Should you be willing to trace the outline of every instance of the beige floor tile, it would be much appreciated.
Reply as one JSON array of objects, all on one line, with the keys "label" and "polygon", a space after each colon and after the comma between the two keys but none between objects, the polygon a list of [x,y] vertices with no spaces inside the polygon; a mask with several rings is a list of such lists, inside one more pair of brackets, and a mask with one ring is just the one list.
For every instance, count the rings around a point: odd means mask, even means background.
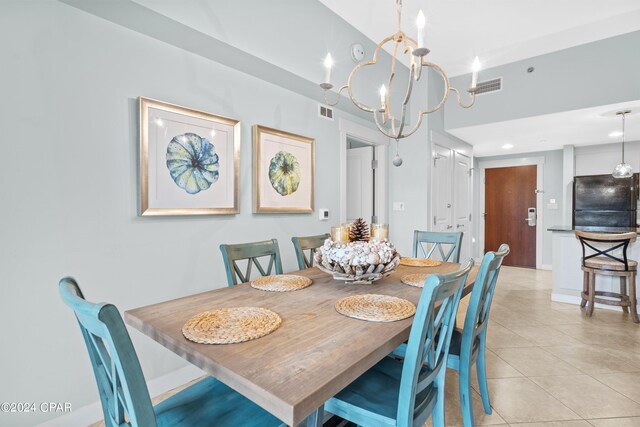
[{"label": "beige floor tile", "polygon": [[490,349],[513,347],[533,347],[535,344],[518,335],[505,327],[495,322],[490,315],[490,322],[487,327],[487,347]]},{"label": "beige floor tile", "polygon": [[640,427],[640,417],[631,417],[629,418],[620,418],[598,419],[594,419],[588,420],[593,426],[598,427]]},{"label": "beige floor tile", "polygon": [[640,416],[640,405],[591,377],[587,375],[576,375],[578,376],[546,377],[534,377],[530,379],[585,419],[615,417]]},{"label": "beige floor tile", "polygon": [[638,371],[637,365],[632,365],[621,359],[609,353],[606,348],[590,345],[581,345],[579,346],[557,346],[543,347],[543,349],[587,374],[606,373],[627,372]]},{"label": "beige floor tile", "polygon": [[[501,378],[522,377],[524,375],[494,353],[490,350],[486,350],[485,359],[487,374],[487,378],[491,379],[494,378]],[[472,378],[476,383],[476,371],[475,364],[472,373]]]},{"label": "beige floor tile", "polygon": [[609,347],[602,349],[619,360],[640,370],[640,351],[638,351],[638,346],[640,346],[640,340],[635,340],[634,343],[636,348],[619,348]]},{"label": "beige floor tile", "polygon": [[634,373],[624,373],[602,374],[593,374],[594,378],[636,402],[636,403],[640,403],[640,372],[636,372]]},{"label": "beige floor tile", "polygon": [[497,355],[520,372],[526,376],[573,375],[578,375],[582,373],[581,371],[540,348],[534,347],[528,348],[504,348],[494,350]]},{"label": "beige floor tile", "polygon": [[580,345],[581,342],[555,329],[551,326],[515,326],[513,327],[508,327],[510,330],[540,346],[569,345]]},{"label": "beige floor tile", "polygon": [[511,424],[511,427],[593,427],[587,421],[583,420],[572,420],[568,421],[557,421],[545,422],[525,423],[521,423]]},{"label": "beige floor tile", "polygon": [[528,422],[553,421],[579,419],[579,416],[528,378],[506,378],[488,380],[490,396],[492,405],[505,420],[510,424]]},{"label": "beige floor tile", "polygon": [[[447,374],[445,394],[445,422],[447,427],[462,427],[463,425],[459,395],[459,380],[457,372],[449,370]],[[503,425],[506,423],[494,409],[491,414],[485,414],[480,396],[475,390],[472,390],[472,401],[476,425],[482,426],[495,425]],[[431,420],[428,420],[425,426],[429,427],[432,426]]]}]

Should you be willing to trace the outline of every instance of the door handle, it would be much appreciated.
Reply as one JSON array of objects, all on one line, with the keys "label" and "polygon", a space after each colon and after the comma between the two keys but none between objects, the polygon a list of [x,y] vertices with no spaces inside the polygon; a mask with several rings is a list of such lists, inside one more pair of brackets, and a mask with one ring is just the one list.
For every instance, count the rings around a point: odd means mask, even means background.
[{"label": "door handle", "polygon": [[464,227],[464,224],[456,224],[456,228],[459,228]]},{"label": "door handle", "polygon": [[451,225],[447,225],[446,229],[451,229],[454,227]]}]

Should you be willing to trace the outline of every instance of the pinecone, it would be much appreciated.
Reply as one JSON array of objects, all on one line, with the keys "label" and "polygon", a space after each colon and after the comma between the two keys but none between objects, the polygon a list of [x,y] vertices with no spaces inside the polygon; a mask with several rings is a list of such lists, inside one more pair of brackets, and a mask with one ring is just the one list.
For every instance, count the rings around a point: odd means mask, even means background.
[{"label": "pinecone", "polygon": [[350,231],[350,241],[354,242],[355,241],[369,241],[369,228],[366,222],[362,218],[358,218],[351,224]]}]

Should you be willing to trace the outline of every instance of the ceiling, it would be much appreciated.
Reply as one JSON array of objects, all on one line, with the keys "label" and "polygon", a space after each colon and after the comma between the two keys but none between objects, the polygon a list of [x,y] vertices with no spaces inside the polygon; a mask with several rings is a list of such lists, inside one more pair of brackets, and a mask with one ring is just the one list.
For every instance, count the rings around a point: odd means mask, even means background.
[{"label": "ceiling", "polygon": [[[640,101],[635,101],[551,114],[448,130],[448,132],[474,146],[474,156],[480,157],[560,149],[565,145],[573,145],[578,146],[621,142],[621,136],[608,136],[611,132],[621,131],[621,117],[614,115],[617,111],[628,109],[633,111],[626,118],[625,140],[630,141],[640,140]],[[513,148],[502,148],[507,144],[512,144]]]},{"label": "ceiling", "polygon": [[[427,16],[426,37],[426,46],[431,49],[430,60],[442,66],[450,76],[468,73],[475,55],[479,56],[484,69],[507,63],[634,31],[640,30],[640,1],[636,0],[534,0],[403,0],[403,30],[412,37],[416,36],[415,16],[421,8]],[[396,31],[395,0],[319,0],[325,5],[376,43]],[[366,52],[366,57],[370,57],[373,52]]]}]

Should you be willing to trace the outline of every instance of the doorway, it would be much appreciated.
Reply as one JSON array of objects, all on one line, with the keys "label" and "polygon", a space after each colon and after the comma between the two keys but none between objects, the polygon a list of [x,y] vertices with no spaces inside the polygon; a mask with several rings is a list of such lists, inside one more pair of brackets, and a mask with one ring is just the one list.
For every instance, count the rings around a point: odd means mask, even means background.
[{"label": "doorway", "polygon": [[364,142],[348,137],[347,144],[347,222],[352,222],[358,218],[362,218],[369,223],[373,223],[377,222],[375,201],[376,197],[375,152],[375,147]]},{"label": "doorway", "polygon": [[[485,222],[484,252],[497,250],[502,243],[507,243],[511,249],[510,256],[503,261],[503,265],[532,268],[536,268],[536,222],[535,218],[536,204],[536,187],[537,169],[535,165],[486,169],[485,174],[485,210],[483,214]],[[534,219],[528,220],[529,211],[532,211]]]},{"label": "doorway", "polygon": [[341,223],[350,222],[361,216],[366,222],[388,223],[388,161],[388,139],[379,131],[339,118],[340,140],[340,213],[339,218]]}]

